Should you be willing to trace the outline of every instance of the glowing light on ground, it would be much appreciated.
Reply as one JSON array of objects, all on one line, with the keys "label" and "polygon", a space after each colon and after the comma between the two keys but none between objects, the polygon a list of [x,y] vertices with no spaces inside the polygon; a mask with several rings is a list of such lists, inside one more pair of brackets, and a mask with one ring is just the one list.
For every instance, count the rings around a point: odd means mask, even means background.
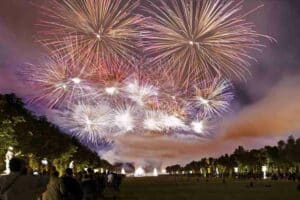
[{"label": "glowing light on ground", "polygon": [[153,176],[158,176],[158,172],[157,168],[154,168],[153,171]]},{"label": "glowing light on ground", "polygon": [[145,176],[145,172],[143,168],[141,167],[139,167],[135,170],[134,175],[136,177],[141,177]]},{"label": "glowing light on ground", "polygon": [[121,169],[121,174],[125,175],[126,173],[124,168]]}]

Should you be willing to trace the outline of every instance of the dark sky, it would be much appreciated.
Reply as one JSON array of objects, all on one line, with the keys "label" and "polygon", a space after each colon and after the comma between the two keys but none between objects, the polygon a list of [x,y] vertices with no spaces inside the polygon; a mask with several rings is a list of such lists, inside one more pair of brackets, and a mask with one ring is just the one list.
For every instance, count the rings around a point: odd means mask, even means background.
[{"label": "dark sky", "polygon": [[[277,42],[263,41],[266,46],[261,53],[256,53],[257,62],[253,62],[251,69],[252,75],[247,82],[236,81],[236,100],[234,106],[235,114],[263,99],[268,95],[271,88],[283,80],[300,75],[300,0],[244,0],[245,11],[250,10],[262,4],[265,6],[247,17],[249,21],[254,22],[259,33],[265,34],[274,37]],[[16,69],[23,66],[25,62],[35,62],[36,59],[42,56],[41,51],[38,44],[34,42],[35,38],[36,30],[35,24],[38,18],[38,6],[47,0],[0,0],[0,91],[5,92],[14,92],[24,97],[30,92],[30,88],[23,87],[19,84],[17,75],[15,76]],[[259,142],[255,141],[255,146],[270,142],[269,138],[262,138]],[[224,146],[223,150],[228,148]]]}]

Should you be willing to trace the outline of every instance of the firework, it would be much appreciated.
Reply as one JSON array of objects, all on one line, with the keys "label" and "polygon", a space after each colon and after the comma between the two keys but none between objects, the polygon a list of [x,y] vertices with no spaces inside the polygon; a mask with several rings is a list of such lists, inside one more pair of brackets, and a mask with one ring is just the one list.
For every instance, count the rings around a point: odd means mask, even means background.
[{"label": "firework", "polygon": [[120,61],[114,61],[112,62],[101,62],[100,66],[97,67],[97,70],[95,74],[95,77],[93,77],[93,82],[95,82],[97,87],[101,90],[100,91],[99,95],[107,99],[115,98],[118,96],[122,96],[123,94],[122,88],[124,87],[125,82],[128,77],[134,73],[134,69],[125,63]]},{"label": "firework", "polygon": [[127,105],[123,106],[120,106],[113,111],[113,123],[118,129],[118,133],[125,133],[133,131],[136,127],[136,124],[138,120],[137,115],[138,117],[137,110],[134,106],[129,105],[125,106]]},{"label": "firework", "polygon": [[64,120],[60,123],[62,127],[66,128],[75,136],[81,140],[97,144],[100,140],[107,139],[111,137],[110,131],[112,128],[111,121],[112,123],[112,109],[106,102],[102,102],[96,105],[91,105],[83,103],[79,103],[72,106],[68,111],[62,112],[62,116]]},{"label": "firework", "polygon": [[191,106],[196,109],[196,110],[204,113],[208,115],[211,115],[216,114],[220,116],[223,113],[229,111],[230,103],[233,100],[234,96],[232,92],[233,85],[228,81],[226,80],[221,80],[218,78],[215,79],[211,81],[201,82],[199,85],[195,86],[195,95],[192,100]]},{"label": "firework", "polygon": [[30,100],[31,103],[35,103],[40,102],[44,104],[49,108],[61,107],[78,100],[92,98],[96,92],[90,83],[89,78],[92,74],[92,70],[85,69],[85,64],[81,63],[77,60],[73,59],[65,59],[59,55],[56,55],[43,61],[39,64],[28,64],[22,71],[21,75],[25,78],[25,82],[30,84],[37,91],[34,96]]},{"label": "firework", "polygon": [[49,46],[54,46],[55,49],[61,49],[65,48],[62,41],[67,40],[71,43],[75,41],[79,43],[80,50],[77,52],[79,56],[83,55],[94,58],[98,60],[115,58],[115,57],[127,60],[137,55],[135,49],[139,34],[137,26],[142,20],[140,16],[134,15],[132,13],[139,4],[139,1],[133,0],[66,0],[62,1],[56,0],[51,0],[49,4],[42,8],[43,13],[43,17],[39,24],[41,28],[40,34],[42,37],[42,42]]},{"label": "firework", "polygon": [[182,77],[184,83],[189,84],[190,75],[198,77],[203,75],[214,76],[217,74],[234,75],[240,78],[244,77],[245,72],[248,72],[249,60],[253,59],[249,54],[251,50],[259,50],[262,46],[259,42],[260,37],[265,37],[255,32],[253,24],[245,21],[245,15],[242,15],[242,6],[240,2],[236,4],[231,0],[227,1],[221,0],[178,0],[168,1],[160,0],[159,3],[150,2],[150,6],[145,9],[152,18],[145,23],[144,42],[146,54],[152,58],[154,64],[165,63],[173,67],[169,70],[173,72],[179,77]]},{"label": "firework", "polygon": [[[241,3],[235,4],[233,0],[159,0],[154,2],[149,0],[146,9],[150,16],[144,20],[141,16],[132,14],[139,4],[138,0],[52,0],[42,9],[44,16],[39,24],[41,31],[41,40],[52,56],[39,64],[30,64],[21,73],[27,82],[36,91],[30,102],[41,104],[59,111],[55,123],[85,143],[98,144],[116,139],[119,135],[141,133],[157,133],[187,138],[193,138],[208,139],[213,129],[212,123],[227,111],[233,98],[233,87],[230,81],[231,75],[242,77],[246,74],[251,58],[251,50],[259,50],[262,46],[259,42],[260,37],[266,37],[256,33],[253,24],[246,22],[245,17],[249,13],[242,15]],[[143,45],[139,53],[136,48],[136,43]],[[142,19],[144,28],[140,29]]]},{"label": "firework", "polygon": [[172,130],[172,131],[180,129],[187,129],[187,126],[186,126],[184,121],[180,118],[178,116],[172,115],[168,115],[166,114],[160,117],[162,118],[160,119],[164,129],[168,130]]},{"label": "firework", "polygon": [[158,111],[146,111],[145,116],[144,123],[143,121],[143,126],[145,130],[154,131],[163,131],[164,127],[163,122],[162,124],[161,120],[163,113],[162,113]]},{"label": "firework", "polygon": [[212,121],[212,119],[203,114],[199,114],[191,121],[190,126],[190,130],[192,134],[198,137],[206,137],[210,135],[210,131],[213,130]]},{"label": "firework", "polygon": [[134,80],[128,80],[123,89],[124,91],[127,95],[127,97],[138,105],[143,107],[144,106],[148,104],[148,105],[153,103],[153,99],[155,101],[157,100],[158,92],[158,88],[150,84],[144,82],[137,79],[132,79]]}]

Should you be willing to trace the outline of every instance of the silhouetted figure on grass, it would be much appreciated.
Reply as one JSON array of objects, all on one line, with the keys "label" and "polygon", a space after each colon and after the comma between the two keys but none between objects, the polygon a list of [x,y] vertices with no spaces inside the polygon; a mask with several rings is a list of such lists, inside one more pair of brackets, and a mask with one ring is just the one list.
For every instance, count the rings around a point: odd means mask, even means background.
[{"label": "silhouetted figure on grass", "polygon": [[0,179],[0,196],[1,200],[33,200],[38,198],[46,188],[47,179],[44,178],[46,177],[27,175],[27,170],[26,165],[24,160],[17,158],[12,158],[9,163],[9,167],[11,172],[9,175],[1,176]]},{"label": "silhouetted figure on grass", "polygon": [[56,171],[54,171],[50,176],[50,180],[47,186],[47,190],[44,192],[43,196],[43,200],[62,200],[62,196],[63,190],[62,180],[59,177],[59,173]]},{"label": "silhouetted figure on grass", "polygon": [[65,175],[62,179],[63,190],[62,197],[63,195],[63,200],[82,200],[82,191],[80,185],[76,179],[74,178],[73,177],[73,173],[72,169],[68,168],[65,171]]},{"label": "silhouetted figure on grass", "polygon": [[83,176],[82,183],[83,199],[84,200],[96,200],[97,198],[97,184],[96,180],[94,180],[93,176],[91,174],[87,174]]}]

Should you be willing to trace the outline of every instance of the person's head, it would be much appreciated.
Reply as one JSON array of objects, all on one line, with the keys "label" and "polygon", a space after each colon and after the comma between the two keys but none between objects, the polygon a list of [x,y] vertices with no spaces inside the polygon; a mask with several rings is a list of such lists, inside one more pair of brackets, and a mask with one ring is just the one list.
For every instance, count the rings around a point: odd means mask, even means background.
[{"label": "person's head", "polygon": [[88,168],[87,171],[89,175],[90,173],[90,175],[94,173],[94,170],[92,168]]},{"label": "person's head", "polygon": [[72,176],[73,174],[73,170],[71,168],[67,168],[65,171],[65,174],[68,176]]},{"label": "person's head", "polygon": [[9,163],[9,167],[11,172],[21,172],[24,166],[24,161],[22,159],[16,158],[12,158]]},{"label": "person's head", "polygon": [[59,172],[55,170],[55,171],[52,172],[52,176],[55,177],[59,177]]}]

